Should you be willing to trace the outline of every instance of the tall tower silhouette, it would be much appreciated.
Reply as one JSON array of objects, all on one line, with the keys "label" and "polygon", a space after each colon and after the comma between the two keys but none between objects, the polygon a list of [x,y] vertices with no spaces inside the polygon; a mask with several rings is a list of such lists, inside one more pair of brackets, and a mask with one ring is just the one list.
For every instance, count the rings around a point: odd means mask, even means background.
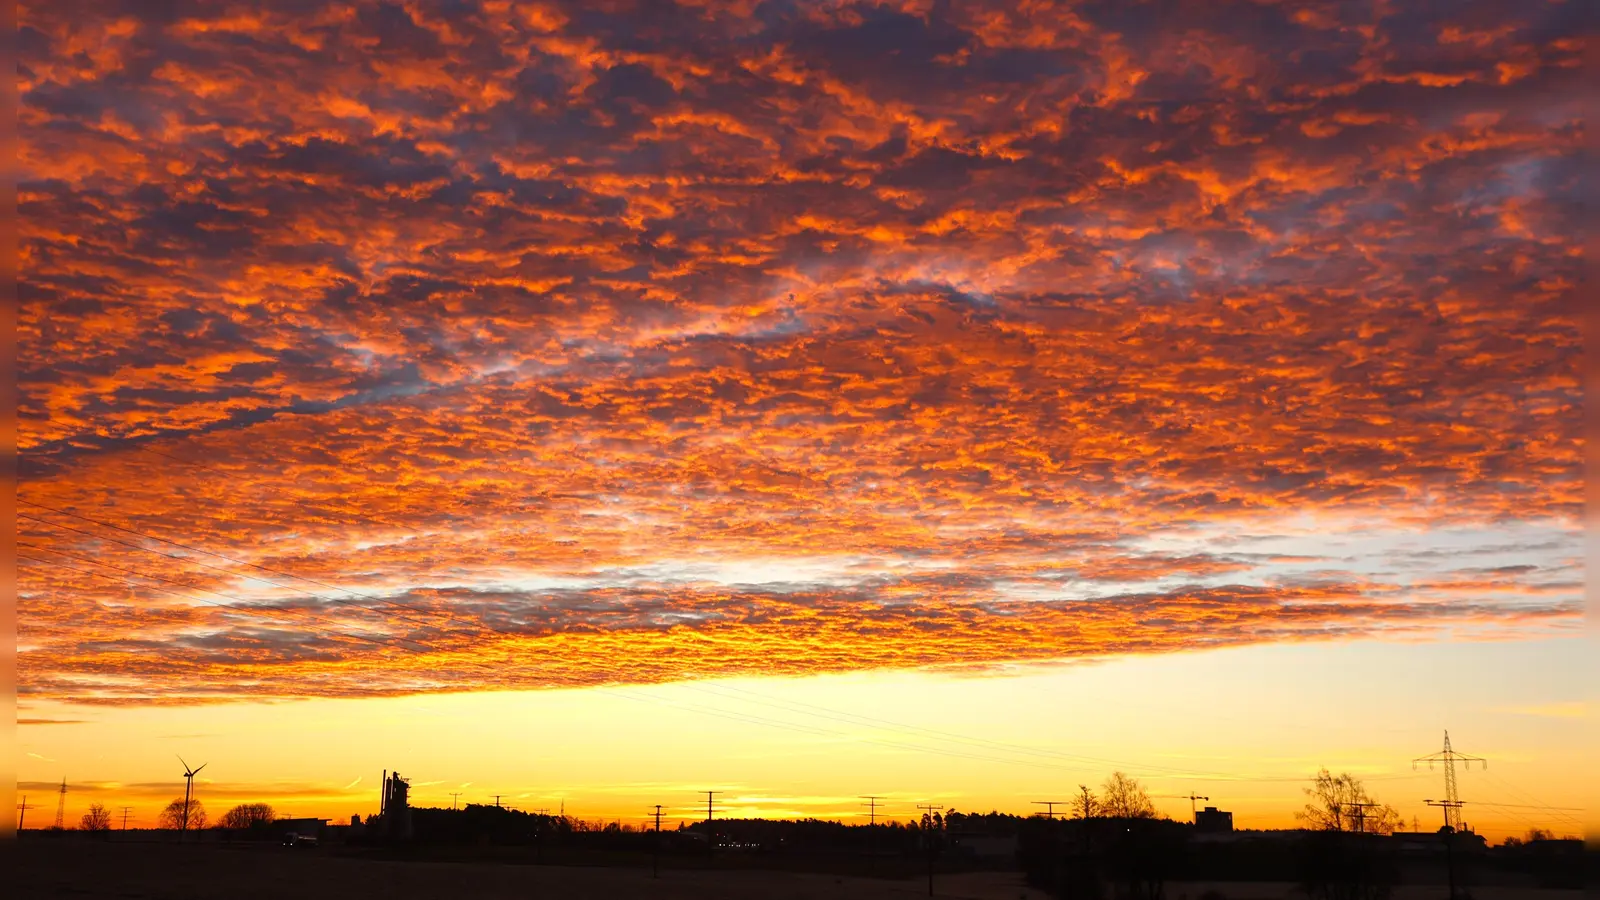
[{"label": "tall tower silhouette", "polygon": [[64,778],[59,789],[58,807],[54,824],[54,828],[59,831],[64,829],[64,810],[65,800],[68,790],[67,784]]},{"label": "tall tower silhouette", "polygon": [[1462,827],[1460,809],[1463,804],[1459,796],[1455,767],[1456,762],[1460,762],[1468,769],[1473,762],[1479,763],[1481,768],[1486,768],[1487,761],[1482,758],[1460,753],[1452,749],[1450,738],[1447,729],[1444,733],[1443,749],[1439,752],[1413,760],[1414,770],[1423,762],[1428,762],[1431,770],[1436,762],[1442,764],[1444,770],[1446,797],[1442,803],[1434,804],[1442,807],[1445,815],[1446,825],[1454,831],[1460,831]]}]

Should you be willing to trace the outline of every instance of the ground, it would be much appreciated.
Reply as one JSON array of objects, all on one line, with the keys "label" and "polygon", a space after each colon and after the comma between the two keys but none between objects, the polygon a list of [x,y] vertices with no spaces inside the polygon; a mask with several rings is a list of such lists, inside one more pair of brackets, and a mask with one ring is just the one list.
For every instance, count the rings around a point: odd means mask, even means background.
[{"label": "ground", "polygon": [[[25,842],[11,848],[19,857],[13,878],[22,890],[13,896],[35,900],[116,898],[120,900],[205,900],[224,896],[230,900],[353,900],[372,896],[391,900],[477,900],[611,900],[890,900],[928,896],[926,879],[886,880],[791,872],[670,870],[653,879],[648,869],[405,862],[340,857],[326,851],[270,847],[237,848],[77,841]],[[953,900],[1044,900],[1044,894],[1026,889],[1018,873],[964,873],[937,876],[935,897]]]},{"label": "ground", "polygon": [[[928,896],[926,879],[895,880],[745,869],[730,871],[667,870],[655,879],[647,868],[404,862],[339,856],[327,849],[301,850],[271,846],[238,847],[60,840],[22,842],[7,849],[17,859],[9,883],[21,888],[11,896],[32,900],[111,900],[268,900],[355,900],[374,896],[392,900],[677,900],[902,900]],[[1025,888],[1019,874],[1008,871],[938,875],[933,896],[947,900],[1045,900],[1045,894]],[[1230,900],[1306,900],[1289,885],[1269,883],[1203,885],[1177,883],[1168,885],[1167,900],[1198,900],[1210,890]],[[1474,900],[1582,900],[1584,892],[1484,887],[1473,889]],[[1392,900],[1445,900],[1442,886],[1410,886],[1397,889]]]}]

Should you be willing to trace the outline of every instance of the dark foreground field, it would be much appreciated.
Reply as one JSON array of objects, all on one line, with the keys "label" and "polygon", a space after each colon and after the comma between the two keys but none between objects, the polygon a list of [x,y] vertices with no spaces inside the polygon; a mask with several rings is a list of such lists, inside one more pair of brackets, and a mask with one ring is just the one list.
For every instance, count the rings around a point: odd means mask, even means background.
[{"label": "dark foreground field", "polygon": [[[536,900],[560,898],[694,900],[873,900],[927,896],[926,881],[869,879],[794,872],[665,870],[654,880],[648,869],[408,862],[342,857],[320,850],[297,850],[273,846],[241,848],[153,843],[126,844],[85,841],[25,841],[11,848],[17,862],[11,883],[20,885],[19,898],[142,898],[146,900],[280,900],[355,900],[374,896],[395,900]],[[938,897],[980,900],[1042,900],[1043,894],[1027,891],[1016,873],[965,873],[939,876]]]},{"label": "dark foreground field", "polygon": [[[31,900],[116,898],[120,900],[279,900],[356,900],[371,897],[389,900],[658,900],[901,900],[928,896],[925,879],[876,879],[809,873],[753,870],[664,870],[656,880],[646,868],[553,866],[401,861],[341,856],[322,850],[295,850],[271,845],[247,847],[53,840],[25,841],[9,846],[7,896]],[[936,896],[953,900],[1045,900],[1044,894],[1024,888],[1019,873],[970,872],[938,875]],[[1172,884],[1167,885],[1167,900],[1196,900],[1210,891],[1231,900],[1305,900],[1304,895],[1286,884]],[[1585,892],[1478,886],[1471,893],[1476,900],[1581,900]],[[1392,900],[1446,900],[1443,886],[1398,887]]]}]

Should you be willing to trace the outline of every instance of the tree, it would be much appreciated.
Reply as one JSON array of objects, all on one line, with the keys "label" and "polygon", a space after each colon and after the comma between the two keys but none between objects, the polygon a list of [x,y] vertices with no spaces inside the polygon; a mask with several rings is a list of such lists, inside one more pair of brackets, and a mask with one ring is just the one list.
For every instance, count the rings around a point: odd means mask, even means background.
[{"label": "tree", "polygon": [[1083,819],[1093,818],[1100,814],[1100,804],[1091,790],[1085,785],[1080,785],[1080,794],[1073,799],[1071,808],[1076,813],[1078,818]]},{"label": "tree", "polygon": [[1311,786],[1303,789],[1311,801],[1295,816],[1311,830],[1332,831],[1355,831],[1378,834],[1391,834],[1402,824],[1402,818],[1392,806],[1377,803],[1365,790],[1360,780],[1346,772],[1334,777],[1325,767],[1315,777]]},{"label": "tree", "polygon": [[219,826],[226,829],[243,830],[269,824],[277,818],[272,807],[264,803],[239,804],[228,811],[220,818]]},{"label": "tree", "polygon": [[1117,770],[1102,785],[1102,797],[1098,803],[1100,815],[1112,818],[1155,818],[1156,810],[1147,793],[1137,780]]},{"label": "tree", "polygon": [[158,816],[158,824],[163,828],[175,830],[186,828],[193,830],[204,829],[207,819],[204,807],[198,799],[189,801],[187,822],[185,826],[185,800],[177,799],[167,805]]},{"label": "tree", "polygon": [[93,803],[82,817],[80,823],[81,830],[92,832],[104,832],[110,830],[111,822],[111,814],[102,804]]}]

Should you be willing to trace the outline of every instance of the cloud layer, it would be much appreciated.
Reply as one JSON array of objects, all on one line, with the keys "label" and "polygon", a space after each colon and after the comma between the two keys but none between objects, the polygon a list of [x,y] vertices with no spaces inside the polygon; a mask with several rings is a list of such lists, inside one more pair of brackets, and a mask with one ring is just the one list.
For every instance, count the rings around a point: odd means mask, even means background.
[{"label": "cloud layer", "polygon": [[[21,425],[23,584],[23,689],[52,698],[121,703],[651,681],[734,673],[796,674],[866,667],[976,666],[1272,641],[1543,632],[1577,622],[1580,214],[1581,4],[1087,3],[572,4],[112,5],[24,4],[20,34]],[[1345,535],[1395,535],[1389,546],[1317,546]]]}]

